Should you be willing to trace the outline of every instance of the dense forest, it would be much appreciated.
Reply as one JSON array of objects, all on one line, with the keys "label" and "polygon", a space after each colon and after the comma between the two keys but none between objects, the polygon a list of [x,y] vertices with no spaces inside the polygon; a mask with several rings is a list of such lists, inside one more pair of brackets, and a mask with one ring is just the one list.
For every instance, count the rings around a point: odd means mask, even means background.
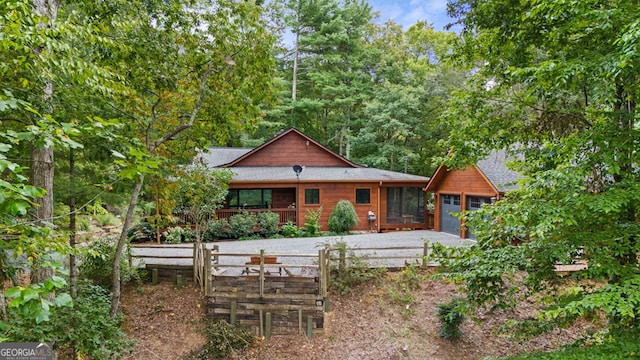
[{"label": "dense forest", "polygon": [[[153,199],[155,208],[175,206],[176,180],[197,151],[212,146],[257,146],[282,130],[294,126],[354,162],[383,169],[430,176],[438,165],[465,167],[496,149],[508,149],[514,156],[513,167],[524,175],[520,188],[495,205],[464,217],[478,238],[478,245],[456,256],[449,268],[453,277],[464,280],[470,305],[511,306],[518,296],[554,288],[552,266],[578,250],[592,264],[583,277],[604,283],[599,287],[574,289],[570,296],[557,292],[539,327],[558,325],[602,309],[613,327],[636,327],[640,304],[639,245],[640,173],[637,115],[640,24],[640,6],[636,2],[583,0],[539,2],[449,0],[449,11],[460,32],[436,31],[427,18],[407,27],[388,21],[382,24],[365,0],[186,1],[123,0],[11,0],[0,3],[0,143],[1,275],[4,282],[14,282],[27,269],[29,283],[0,293],[0,340],[46,341],[58,334],[68,334],[58,342],[97,358],[116,356],[128,346],[118,332],[118,310],[123,273],[122,256],[136,211]],[[109,257],[113,267],[106,293],[77,277],[76,257],[88,255],[75,245],[80,215],[88,211],[116,213],[122,218],[122,230]],[[86,334],[112,334],[99,345]],[[91,319],[80,326],[69,325],[80,316]],[[515,237],[524,245],[510,246]]]}]

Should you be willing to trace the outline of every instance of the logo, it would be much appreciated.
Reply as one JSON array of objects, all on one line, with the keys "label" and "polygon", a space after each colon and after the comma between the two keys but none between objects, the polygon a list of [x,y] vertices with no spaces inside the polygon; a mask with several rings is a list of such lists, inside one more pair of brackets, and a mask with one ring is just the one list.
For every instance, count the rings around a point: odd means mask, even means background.
[{"label": "logo", "polygon": [[53,343],[36,343],[0,343],[0,360],[53,360]]}]

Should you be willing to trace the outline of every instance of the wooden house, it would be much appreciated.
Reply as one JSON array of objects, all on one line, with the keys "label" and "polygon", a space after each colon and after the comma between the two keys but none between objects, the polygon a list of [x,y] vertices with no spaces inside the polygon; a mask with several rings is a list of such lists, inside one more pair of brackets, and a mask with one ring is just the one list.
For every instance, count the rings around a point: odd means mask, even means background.
[{"label": "wooden house", "polygon": [[230,168],[234,174],[230,185],[228,197],[223,209],[216,210],[218,218],[227,218],[241,211],[257,212],[271,211],[279,214],[281,224],[289,222],[302,227],[309,211],[322,208],[320,220],[321,230],[328,230],[328,219],[331,211],[340,200],[348,200],[355,206],[359,221],[354,231],[380,231],[400,229],[427,229],[430,221],[425,205],[425,188],[430,178],[372,168],[356,164],[337,154],[295,128],[291,128],[278,134],[257,148],[212,148],[198,156],[210,168]]},{"label": "wooden house", "polygon": [[502,198],[506,192],[516,187],[516,180],[520,178],[519,173],[508,169],[506,164],[509,159],[506,151],[492,152],[488,157],[474,165],[462,169],[450,170],[444,166],[440,166],[431,178],[425,191],[433,193],[434,199],[434,230],[458,235],[462,238],[474,238],[472,234],[464,227],[461,221],[455,214],[467,210],[477,210],[484,204],[492,204]]}]

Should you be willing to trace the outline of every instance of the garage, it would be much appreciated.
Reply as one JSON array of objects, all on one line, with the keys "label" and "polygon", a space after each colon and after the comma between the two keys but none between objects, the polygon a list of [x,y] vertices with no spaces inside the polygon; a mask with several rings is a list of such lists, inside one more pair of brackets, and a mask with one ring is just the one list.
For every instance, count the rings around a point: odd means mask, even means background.
[{"label": "garage", "polygon": [[[483,204],[491,204],[491,198],[489,197],[469,196],[468,195],[466,205],[467,203],[467,210],[474,211],[472,210],[477,210],[481,208]],[[475,237],[472,231],[472,229],[467,229],[467,237],[471,239],[475,239]]]},{"label": "garage", "polygon": [[452,214],[461,212],[460,201],[460,195],[456,195],[442,194],[440,204],[441,204],[440,231],[456,235],[459,235],[460,231],[460,221],[457,216]]}]

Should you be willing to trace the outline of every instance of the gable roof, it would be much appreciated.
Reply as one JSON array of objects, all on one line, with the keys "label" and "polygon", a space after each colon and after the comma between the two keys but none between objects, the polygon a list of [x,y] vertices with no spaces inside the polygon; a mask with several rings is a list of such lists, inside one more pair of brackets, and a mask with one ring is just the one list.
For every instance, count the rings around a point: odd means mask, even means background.
[{"label": "gable roof", "polygon": [[[507,164],[510,158],[505,149],[491,152],[485,159],[480,160],[473,166],[488,183],[498,192],[503,193],[518,187],[516,181],[522,177],[518,172],[508,169]],[[445,177],[449,170],[444,166],[440,165],[437,169],[424,191],[434,191],[438,183]]]},{"label": "gable roof", "polygon": [[[244,148],[213,147],[208,149],[208,153],[199,153],[193,161],[199,161],[211,168],[229,168],[233,170],[233,181],[257,182],[262,181],[288,182],[293,181],[313,181],[317,182],[336,181],[365,182],[378,181],[415,182],[428,183],[429,177],[408,174],[368,167],[356,164],[337,154],[293,127],[278,134],[263,144],[254,149]],[[309,147],[313,148],[312,157],[317,158],[323,158],[318,161],[309,161],[316,164],[304,166],[302,173],[297,178],[291,165],[299,163],[301,157],[300,153],[305,152]],[[267,154],[284,158],[283,163],[273,162]],[[269,161],[269,165],[257,164],[257,159]],[[286,153],[280,146],[288,146]],[[316,165],[324,162],[330,165]],[[303,148],[297,153],[297,148]]]},{"label": "gable roof", "polygon": [[288,137],[300,137],[302,141],[306,142],[307,146],[312,145],[320,149],[322,154],[327,157],[331,158],[339,164],[344,166],[355,167],[361,167],[360,165],[356,164],[345,158],[339,155],[323,145],[311,138],[294,127],[281,132],[263,144],[253,149],[234,160],[224,165],[226,167],[232,167],[240,165],[249,158],[257,156],[259,153],[267,151],[268,148],[275,146],[284,139]]}]

